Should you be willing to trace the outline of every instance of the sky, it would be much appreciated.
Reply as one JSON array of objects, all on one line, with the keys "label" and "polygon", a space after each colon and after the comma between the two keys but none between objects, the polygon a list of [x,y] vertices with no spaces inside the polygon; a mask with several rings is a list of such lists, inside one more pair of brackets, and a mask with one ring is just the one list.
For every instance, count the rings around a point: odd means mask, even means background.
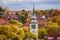
[{"label": "sky", "polygon": [[13,10],[24,10],[22,9],[28,10],[32,10],[33,8],[33,2],[35,5],[35,9],[38,10],[39,10],[52,9],[52,8],[56,9],[60,9],[60,0],[0,0],[0,6],[7,8],[9,8]]}]

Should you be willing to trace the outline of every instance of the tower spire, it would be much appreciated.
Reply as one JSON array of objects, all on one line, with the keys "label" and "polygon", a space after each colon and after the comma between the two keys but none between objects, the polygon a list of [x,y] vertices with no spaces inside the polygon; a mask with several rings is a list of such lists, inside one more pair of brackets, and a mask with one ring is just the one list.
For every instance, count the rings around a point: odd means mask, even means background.
[{"label": "tower spire", "polygon": [[33,11],[32,15],[35,15],[35,4],[33,2]]},{"label": "tower spire", "polygon": [[[33,5],[33,11],[32,16],[30,22],[30,32],[31,32],[36,35],[36,40],[38,40],[38,24],[37,17],[36,16],[34,6],[35,8],[34,2]],[[32,37],[31,40],[34,40]]]},{"label": "tower spire", "polygon": [[34,2],[33,5],[33,14],[35,9],[34,8]]}]

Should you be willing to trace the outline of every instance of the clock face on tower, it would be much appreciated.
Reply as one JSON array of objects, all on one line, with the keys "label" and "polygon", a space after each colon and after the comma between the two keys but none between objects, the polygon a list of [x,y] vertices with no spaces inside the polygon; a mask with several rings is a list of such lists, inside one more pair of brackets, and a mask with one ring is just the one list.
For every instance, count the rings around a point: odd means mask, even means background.
[{"label": "clock face on tower", "polygon": [[33,29],[36,29],[36,25],[31,25],[32,30]]}]

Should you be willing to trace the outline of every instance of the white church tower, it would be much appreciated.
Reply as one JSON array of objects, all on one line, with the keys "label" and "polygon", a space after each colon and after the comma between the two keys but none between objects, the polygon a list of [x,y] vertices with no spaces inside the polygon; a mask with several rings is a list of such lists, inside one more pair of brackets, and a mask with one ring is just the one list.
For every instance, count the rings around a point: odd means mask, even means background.
[{"label": "white church tower", "polygon": [[36,39],[38,40],[38,23],[36,15],[34,11],[34,4],[33,6],[33,11],[30,21],[30,31],[35,34],[36,34]]}]

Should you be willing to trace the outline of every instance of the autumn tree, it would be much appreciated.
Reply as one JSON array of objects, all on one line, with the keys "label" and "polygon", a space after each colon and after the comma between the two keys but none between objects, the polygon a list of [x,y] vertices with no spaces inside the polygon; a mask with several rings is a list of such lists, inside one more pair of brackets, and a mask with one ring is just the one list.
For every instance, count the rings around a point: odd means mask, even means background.
[{"label": "autumn tree", "polygon": [[29,26],[23,26],[23,28],[21,28],[25,31],[23,32],[27,32],[30,31]]},{"label": "autumn tree", "polygon": [[31,33],[29,27],[30,26],[23,26],[23,29],[25,34],[25,38],[23,39],[27,39],[34,38],[36,37],[36,34]]},{"label": "autumn tree", "polygon": [[6,36],[6,40],[7,39],[11,37],[13,36],[11,35],[12,33],[11,34],[12,30],[11,27],[8,25],[0,25],[2,26],[0,30],[0,34],[2,34]]},{"label": "autumn tree", "polygon": [[32,38],[36,38],[36,34],[34,34],[29,31],[27,32],[25,32],[25,38],[28,39]]},{"label": "autumn tree", "polygon": [[9,22],[10,24],[14,24],[23,25],[22,23],[17,20],[10,19]]},{"label": "autumn tree", "polygon": [[22,10],[22,14],[25,14],[25,17],[29,16],[28,15],[28,11]]},{"label": "autumn tree", "polygon": [[0,7],[0,18],[4,18],[5,17],[1,14],[3,14],[3,10],[1,6]]},{"label": "autumn tree", "polygon": [[56,23],[48,23],[50,24],[46,25],[46,28],[45,28],[48,33],[49,35],[49,33],[53,33],[55,37],[60,31],[60,28],[58,24]]},{"label": "autumn tree", "polygon": [[60,24],[60,14],[58,17],[57,15],[56,24],[57,22],[59,26]]},{"label": "autumn tree", "polygon": [[21,14],[23,13],[19,14],[18,15],[18,16],[21,20],[22,23],[25,23],[25,18],[26,20],[25,15],[26,14]]},{"label": "autumn tree", "polygon": [[53,20],[50,20],[54,23],[58,22],[59,19],[57,19],[57,16],[52,17],[54,18],[50,18]]},{"label": "autumn tree", "polygon": [[26,22],[30,22],[30,18],[28,18],[27,17]]},{"label": "autumn tree", "polygon": [[49,11],[53,14],[54,14],[54,10],[53,8]]},{"label": "autumn tree", "polygon": [[[17,40],[23,40],[24,37],[24,31],[22,29],[18,28],[16,25],[10,25],[10,24],[9,25],[0,25],[0,35],[2,35],[1,37],[3,36],[4,37],[6,38],[6,40],[11,39],[11,40],[17,39]],[[4,36],[3,35],[4,35]]]},{"label": "autumn tree", "polygon": [[38,38],[40,39],[44,39],[44,37],[48,34],[45,28],[40,28],[38,31]]},{"label": "autumn tree", "polygon": [[28,15],[27,11],[23,10],[22,9],[22,13],[16,15],[21,19],[22,24],[23,23],[27,22],[26,21],[25,19],[26,19]]}]

